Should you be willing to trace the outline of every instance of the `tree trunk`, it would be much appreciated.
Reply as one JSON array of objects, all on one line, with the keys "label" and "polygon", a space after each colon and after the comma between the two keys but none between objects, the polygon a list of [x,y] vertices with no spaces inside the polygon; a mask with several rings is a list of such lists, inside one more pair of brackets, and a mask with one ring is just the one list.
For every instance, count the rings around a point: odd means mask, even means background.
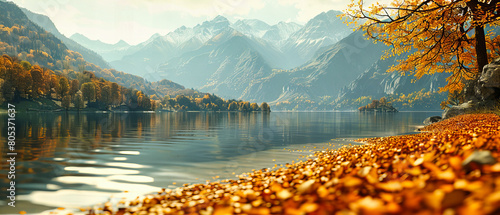
[{"label": "tree trunk", "polygon": [[484,66],[488,64],[488,60],[486,44],[485,35],[483,26],[476,26],[475,29],[475,36],[476,48],[475,46],[476,52],[477,63],[478,75],[480,75],[481,74]]},{"label": "tree trunk", "polygon": [[[484,26],[476,26],[474,30],[475,30],[475,43],[476,41],[475,48],[476,52],[477,68],[478,71],[476,79],[477,77],[478,79],[482,72],[484,66],[488,64],[488,62],[486,44],[484,29]],[[477,0],[471,0],[466,3],[468,8],[472,11],[473,16],[472,19],[475,20],[480,18],[477,13],[481,12],[481,8],[479,6],[479,1]]]},{"label": "tree trunk", "polygon": [[474,100],[479,100],[482,98],[477,97],[476,93],[476,89],[478,82],[478,80],[482,73],[483,67],[488,64],[488,60],[484,28],[483,26],[475,26],[475,44],[476,56],[477,72],[474,76],[472,80],[465,81],[464,98],[465,101]]}]

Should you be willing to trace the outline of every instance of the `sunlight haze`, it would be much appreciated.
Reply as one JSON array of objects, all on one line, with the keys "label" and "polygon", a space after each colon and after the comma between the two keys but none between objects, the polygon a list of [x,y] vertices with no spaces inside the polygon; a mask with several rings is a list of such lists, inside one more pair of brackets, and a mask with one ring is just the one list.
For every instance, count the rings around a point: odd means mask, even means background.
[{"label": "sunlight haze", "polygon": [[48,1],[26,0],[14,0],[15,3],[34,12],[46,15],[52,19],[58,29],[65,35],[69,37],[75,33],[80,33],[94,40],[98,39],[107,43],[116,43],[121,39],[131,44],[136,44],[144,41],[156,33],[163,35],[182,26],[192,27],[204,21],[212,19],[221,14],[233,22],[239,19],[259,19],[272,25],[282,21],[295,22],[302,24],[322,12],[330,10],[343,10],[350,1],[340,0],[310,0],[306,1],[296,0],[279,0],[269,1],[257,0],[253,1],[235,0],[116,0],[99,1],[95,0],[82,1],[68,0],[52,0]]}]

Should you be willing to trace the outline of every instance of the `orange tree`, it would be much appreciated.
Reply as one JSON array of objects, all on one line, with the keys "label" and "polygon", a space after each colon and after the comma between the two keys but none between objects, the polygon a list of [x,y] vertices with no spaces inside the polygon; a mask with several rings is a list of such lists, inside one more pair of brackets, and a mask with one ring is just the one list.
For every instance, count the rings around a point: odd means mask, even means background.
[{"label": "orange tree", "polygon": [[448,84],[440,90],[452,93],[461,92],[464,88],[465,81],[476,79],[481,72],[483,67],[493,58],[498,56],[495,46],[498,46],[500,40],[493,31],[485,31],[485,27],[494,27],[499,23],[500,9],[500,0],[395,0],[389,4],[374,3],[368,6],[364,0],[353,0],[344,14],[347,22],[355,25],[366,32],[367,36],[377,42],[382,42],[390,47],[381,58],[385,59],[397,55],[406,55],[388,70],[391,71],[399,71],[403,74],[412,74],[418,79],[424,75],[444,72],[451,73],[447,80]]}]

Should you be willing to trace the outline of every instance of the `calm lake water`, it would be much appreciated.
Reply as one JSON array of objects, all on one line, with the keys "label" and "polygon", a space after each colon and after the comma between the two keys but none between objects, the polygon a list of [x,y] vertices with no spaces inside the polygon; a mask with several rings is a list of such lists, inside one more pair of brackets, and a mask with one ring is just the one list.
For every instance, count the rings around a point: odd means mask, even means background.
[{"label": "calm lake water", "polygon": [[133,196],[158,191],[163,187],[174,188],[185,183],[203,183],[207,180],[215,181],[224,178],[233,178],[237,175],[256,169],[267,168],[282,164],[295,162],[307,155],[311,154],[310,150],[321,150],[338,146],[349,142],[344,138],[357,138],[406,134],[414,132],[426,117],[441,114],[422,112],[405,112],[386,114],[347,112],[251,113],[214,113],[185,112],[181,113],[131,113],[127,114],[105,113],[26,113],[16,115],[17,158],[16,169],[16,209],[6,205],[7,169],[6,143],[7,135],[7,114],[0,115],[0,152],[3,156],[0,174],[0,184],[2,188],[0,202],[0,213],[17,213],[22,210],[32,214],[57,207],[76,208],[104,202],[111,197]]}]

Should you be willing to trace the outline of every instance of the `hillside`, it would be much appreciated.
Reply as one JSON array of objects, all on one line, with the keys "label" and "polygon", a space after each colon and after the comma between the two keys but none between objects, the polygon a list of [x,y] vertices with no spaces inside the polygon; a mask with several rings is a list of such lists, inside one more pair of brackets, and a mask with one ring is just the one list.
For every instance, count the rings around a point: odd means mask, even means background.
[{"label": "hillside", "polygon": [[347,26],[341,19],[336,16],[340,15],[343,12],[331,10],[330,11],[321,13],[306,23],[304,27],[293,33],[283,44],[280,48],[283,53],[294,62],[290,68],[300,66],[310,60],[319,49],[333,44],[341,40],[352,33],[352,29]]},{"label": "hillside", "polygon": [[[68,49],[65,43],[52,34],[30,20],[22,10],[18,6],[13,3],[7,2],[0,2],[0,10],[5,12],[0,14],[0,53],[11,56],[15,56],[21,60],[27,61],[34,65],[38,65],[67,76],[74,77],[79,73],[86,71],[92,71],[96,76],[121,85],[125,87],[131,87],[146,92],[151,95],[157,94],[159,97],[166,95],[168,91],[184,89],[179,84],[175,89],[164,91],[158,91],[155,89],[166,89],[160,84],[164,82],[152,83],[148,82],[141,77],[136,76],[112,69],[103,69],[96,65],[85,60],[83,56],[79,53]],[[39,21],[48,27],[53,26],[52,22],[48,22],[45,16],[41,16]],[[48,28],[55,32],[59,32],[54,28]]]},{"label": "hillside", "polygon": [[387,73],[387,69],[396,62],[396,58],[390,58],[386,60],[380,60],[383,51],[389,49],[384,44],[373,44],[371,40],[364,40],[363,32],[356,31],[349,36],[335,44],[326,48],[323,52],[318,52],[315,58],[304,66],[293,70],[285,71],[278,71],[266,78],[253,82],[255,83],[242,98],[252,100],[252,95],[259,95],[263,91],[269,91],[274,92],[270,96],[276,96],[271,104],[278,110],[354,110],[361,106],[371,102],[371,100],[386,97],[398,110],[439,110],[441,101],[446,100],[447,94],[438,93],[439,88],[446,84],[446,78],[450,74],[442,73],[425,76],[418,80],[411,76],[403,76],[397,72]]},{"label": "hillside", "polygon": [[338,110],[350,110],[355,109],[358,104],[366,103],[373,99],[385,97],[392,102],[395,107],[400,110],[421,110],[425,111],[432,110],[440,110],[440,102],[446,100],[448,93],[439,93],[439,88],[446,86],[446,78],[450,75],[445,73],[439,73],[432,75],[427,75],[418,80],[411,76],[403,76],[398,72],[390,73],[386,73],[390,66],[396,63],[397,58],[393,57],[385,60],[379,60],[348,85],[342,88],[334,104],[334,108]]},{"label": "hillside", "polygon": [[308,100],[314,101],[319,100],[323,97],[336,98],[341,88],[353,80],[360,74],[366,70],[373,62],[380,58],[382,51],[386,48],[382,45],[377,45],[365,40],[362,32],[355,32],[327,49],[305,65],[292,70],[284,71],[281,70],[275,71],[270,76],[254,81],[241,98],[250,100],[255,99],[254,95],[262,95],[266,92],[273,92],[266,95],[273,101],[272,104],[276,104],[279,102],[292,102],[302,103]]},{"label": "hillside", "polygon": [[[110,110],[117,111],[148,111],[152,110],[175,111],[236,111],[249,112],[254,111],[271,112],[266,102],[261,104],[232,100],[224,100],[217,96],[183,89],[172,91],[172,98],[168,95],[159,99],[156,95],[149,96],[143,92],[132,88],[126,88],[115,83],[97,77],[91,72],[76,73],[70,77],[36,65],[32,66],[28,61],[22,61],[4,54],[0,59],[0,107],[7,107],[3,103],[13,104],[16,108],[16,112],[39,111],[84,110],[94,111],[99,110],[106,111]],[[157,88],[162,86],[169,90],[180,87],[172,82],[164,80],[157,84]]]},{"label": "hillside", "polygon": [[21,9],[31,21],[41,27],[45,30],[49,32],[57,38],[66,45],[68,49],[80,53],[85,60],[86,61],[94,64],[104,69],[109,69],[110,67],[108,63],[100,56],[96,53],[90,49],[88,49],[71,39],[61,34],[55,26],[53,22],[47,16],[35,13],[23,8]]}]

